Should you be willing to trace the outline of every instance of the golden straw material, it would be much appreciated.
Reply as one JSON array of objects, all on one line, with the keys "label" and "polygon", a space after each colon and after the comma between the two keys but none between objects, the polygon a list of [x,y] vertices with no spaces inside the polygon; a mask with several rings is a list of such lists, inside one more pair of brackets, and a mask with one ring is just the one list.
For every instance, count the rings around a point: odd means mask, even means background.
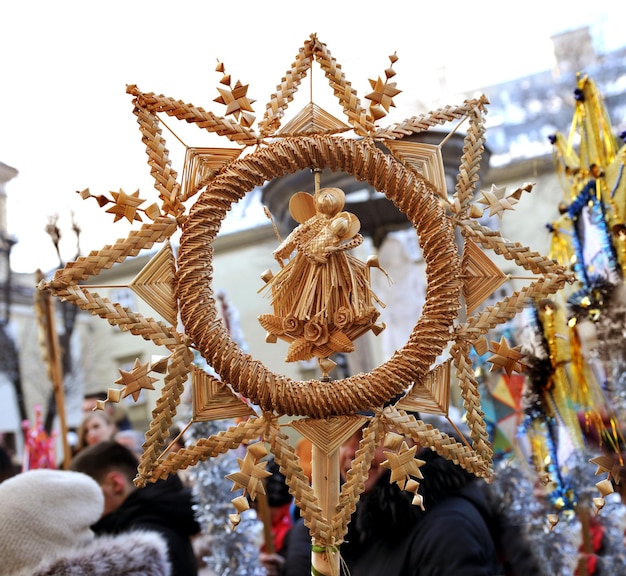
[{"label": "golden straw material", "polygon": [[183,174],[182,195],[182,199],[185,200],[193,196],[207,184],[223,166],[240,155],[243,149],[207,148],[186,148],[185,168]]},{"label": "golden straw material", "polygon": [[192,366],[192,416],[194,421],[203,421],[233,418],[247,417],[255,414],[254,410],[240,398],[233,394],[224,383],[196,366]]},{"label": "golden straw material", "polygon": [[344,112],[348,117],[351,126],[357,134],[364,135],[370,132],[374,128],[372,120],[362,106],[356,92],[347,81],[341,69],[325,44],[320,41],[314,33],[300,50],[290,70],[286,73],[276,91],[271,97],[264,117],[259,123],[260,136],[264,138],[276,131],[280,125],[280,119],[299,86],[306,73],[310,71],[313,58],[319,64],[327,79],[334,93],[338,98]]},{"label": "golden straw material", "polygon": [[132,290],[146,302],[168,322],[172,325],[176,325],[178,308],[176,300],[174,279],[175,271],[175,259],[170,243],[166,242],[161,249],[138,274],[128,286]]},{"label": "golden straw material", "polygon": [[[234,478],[237,489],[258,493],[261,450],[270,447],[315,543],[322,551],[315,559],[336,567],[335,547],[342,543],[375,454],[384,437],[390,438],[388,462],[396,482],[410,492],[415,506],[425,506],[419,486],[419,462],[399,438],[410,438],[477,475],[490,479],[492,454],[470,351],[485,348],[485,335],[496,326],[513,318],[531,301],[552,295],[575,277],[553,261],[481,225],[475,220],[483,211],[474,201],[485,144],[485,117],[488,100],[484,96],[403,120],[390,126],[378,126],[398,92],[394,81],[393,57],[383,79],[370,80],[369,107],[365,107],[326,45],[313,34],[302,46],[269,101],[256,129],[247,87],[234,83],[219,63],[223,86],[216,102],[226,104],[225,118],[183,101],[128,86],[158,201],[143,212],[150,220],[125,238],[68,264],[40,288],[119,328],[166,348],[164,383],[148,431],[136,482],[140,486],[231,450],[247,446],[248,459]],[[276,290],[289,274],[267,270],[263,277],[273,308],[259,317],[269,342],[287,339],[290,360],[316,356],[324,375],[319,379],[298,382],[271,370],[245,352],[232,337],[220,316],[220,298],[214,295],[212,269],[213,243],[231,206],[265,182],[301,171],[312,171],[316,193],[320,188],[321,171],[343,172],[381,192],[405,214],[416,231],[426,266],[426,299],[406,343],[374,370],[334,381],[327,379],[333,352],[350,353],[357,338],[369,331],[377,335],[385,326],[377,321],[379,301],[367,285],[376,259],[364,263],[345,257],[324,266],[327,247],[348,251],[360,242],[358,218],[340,208],[332,237],[311,225],[318,237],[297,233],[293,246],[318,258],[327,276],[314,291],[289,283],[294,292]],[[81,283],[157,244],[166,243],[177,232],[183,233],[175,263],[166,247],[133,284],[168,323],[156,321],[102,297]],[[195,411],[188,427],[203,419],[243,417],[243,422],[173,452],[164,444],[186,386],[191,386]],[[454,190],[445,190],[439,149],[407,142],[410,136],[452,123],[464,128],[463,147]],[[197,148],[187,145],[181,176],[173,166],[163,133],[165,115],[225,139],[230,148]],[[319,65],[345,117],[337,119],[312,102],[281,128],[283,116],[313,64]],[[535,275],[528,284],[481,311],[476,311],[501,274],[491,268],[485,278],[482,268],[490,262],[477,254],[491,250]],[[470,437],[460,442],[417,419],[406,410],[447,414],[452,368],[458,381]],[[368,421],[358,450],[341,488],[338,481],[338,445],[364,418]],[[290,425],[312,441],[317,466],[312,486],[282,426]],[[294,194],[292,213],[301,227],[318,215],[312,194]],[[119,192],[112,214],[136,222],[142,198]],[[515,205],[525,187],[508,196],[496,190],[483,195],[487,206],[499,213]],[[217,375],[207,374],[194,365],[194,354],[200,353]],[[347,306],[341,299],[356,284],[360,296]],[[236,496],[231,521],[236,526],[244,505]],[[317,273],[303,265],[302,283],[316,279]],[[462,262],[456,240],[459,232],[467,241]],[[291,255],[278,248],[277,258],[286,268]],[[498,347],[496,358],[506,363],[513,357]],[[279,425],[278,418],[291,415],[295,421]],[[463,296],[469,317],[459,316]],[[449,351],[450,361],[439,362],[442,352]],[[256,407],[252,415],[240,395]],[[307,328],[300,324],[313,309]]]},{"label": "golden straw material", "polygon": [[418,142],[414,142],[389,140],[385,142],[385,146],[399,159],[405,163],[407,163],[417,172],[423,175],[426,179],[430,181],[435,189],[441,197],[447,200],[448,194],[442,155],[441,150],[441,146]]},{"label": "golden straw material", "polygon": [[[232,163],[230,170],[216,177],[192,208],[182,236],[178,259],[180,312],[187,334],[199,344],[199,349],[215,369],[241,394],[264,409],[273,409],[279,413],[307,415],[313,417],[347,414],[374,406],[400,392],[407,380],[420,381],[447,342],[452,321],[457,315],[461,284],[452,273],[460,267],[452,228],[446,218],[435,193],[426,181],[366,142],[321,137],[313,138],[300,137],[268,146]],[[323,382],[311,381],[307,387],[302,387],[285,376],[270,373],[266,368],[251,360],[232,342],[222,326],[214,323],[216,312],[211,286],[211,270],[202,264],[229,206],[222,201],[226,197],[235,202],[250,189],[274,176],[281,163],[278,159],[286,148],[290,149],[294,170],[311,166],[343,170],[360,178],[371,179],[373,184],[393,198],[414,224],[420,236],[432,238],[424,247],[428,285],[425,305],[411,337],[396,357],[413,358],[411,365],[401,367],[401,375],[393,376],[396,358],[370,373],[333,382],[331,386]],[[435,260],[445,259],[446,266],[435,265]],[[428,338],[421,337],[423,330],[428,332]],[[348,164],[337,159],[353,159]],[[268,394],[267,387],[279,393]]]},{"label": "golden straw material", "polygon": [[314,103],[312,101],[278,131],[277,134],[284,136],[312,135],[321,133],[330,134],[341,133],[350,130],[350,127],[336,118]]},{"label": "golden straw material", "polygon": [[481,304],[498,288],[507,281],[507,277],[484,253],[473,241],[466,239],[462,258],[463,292],[466,304],[468,314],[472,314],[477,307]]},{"label": "golden straw material", "polygon": [[437,414],[446,416],[448,414],[450,398],[450,359],[429,372],[422,383],[414,383],[412,387],[409,391],[400,401],[396,403],[396,408],[411,412],[423,412],[433,414]]},{"label": "golden straw material", "polygon": [[264,289],[270,292],[274,315],[262,314],[258,320],[268,333],[290,343],[286,359],[287,363],[314,358],[325,359],[336,352],[347,353],[354,351],[353,340],[370,330],[378,334],[376,320],[380,314],[374,304],[382,305],[370,287],[370,266],[347,252],[363,242],[363,237],[359,234],[360,222],[354,214],[344,211],[345,193],[337,188],[323,188],[311,196],[305,193],[299,193],[290,199],[290,213],[295,220],[301,222],[280,244],[273,254],[282,268],[275,274],[263,274],[266,284]]}]

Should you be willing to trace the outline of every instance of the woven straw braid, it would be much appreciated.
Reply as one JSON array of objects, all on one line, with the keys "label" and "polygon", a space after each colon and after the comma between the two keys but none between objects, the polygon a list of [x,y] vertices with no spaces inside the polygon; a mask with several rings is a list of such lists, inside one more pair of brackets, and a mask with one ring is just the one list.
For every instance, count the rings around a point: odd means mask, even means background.
[{"label": "woven straw braid", "polygon": [[333,540],[330,523],[324,516],[320,507],[319,502],[301,466],[294,448],[290,445],[287,435],[281,432],[277,425],[268,429],[265,440],[270,443],[271,450],[286,479],[290,494],[294,497],[296,505],[300,508],[304,523],[309,529],[311,535],[318,543],[330,544]]},{"label": "woven straw braid", "polygon": [[518,265],[537,274],[542,274],[529,285],[503,299],[496,305],[485,308],[480,314],[473,316],[464,324],[456,328],[457,336],[474,341],[497,325],[507,321],[512,318],[536,298],[543,298],[562,289],[566,282],[574,282],[574,277],[555,261],[534,252],[519,244],[505,240],[494,231],[481,225],[475,221],[463,221],[459,223],[464,235],[468,236],[486,248],[492,250],[506,259],[515,261]]},{"label": "woven straw braid", "polygon": [[473,199],[476,187],[480,177],[479,173],[481,168],[482,152],[484,151],[485,135],[486,130],[483,120],[483,116],[484,110],[482,101],[478,101],[474,100],[472,108],[469,116],[470,120],[464,142],[460,167],[455,190],[455,195],[460,204],[460,208],[463,212],[467,212]]},{"label": "woven straw braid", "polygon": [[53,291],[61,300],[70,302],[93,315],[97,315],[106,320],[113,326],[119,326],[122,331],[128,331],[154,343],[171,349],[187,339],[173,328],[166,325],[160,321],[144,317],[141,313],[136,313],[120,305],[78,286],[73,286],[68,288]]},{"label": "woven straw braid", "polygon": [[[184,329],[216,371],[240,393],[267,411],[275,410],[280,414],[296,414],[319,418],[347,414],[379,406],[400,392],[411,381],[420,381],[448,342],[451,326],[458,312],[461,284],[458,279],[459,259],[452,227],[429,184],[422,177],[411,172],[368,142],[332,137],[304,137],[280,141],[234,162],[214,180],[192,208],[182,234],[178,259],[178,295]],[[329,383],[320,381],[296,382],[282,375],[276,375],[246,354],[232,341],[218,320],[211,285],[212,268],[206,254],[230,205],[256,186],[267,180],[310,167],[340,169],[368,182],[385,193],[414,223],[422,244],[428,280],[425,303],[422,313],[407,344],[387,362],[368,374],[362,374]]]},{"label": "woven straw braid", "polygon": [[155,465],[172,425],[172,420],[184,389],[193,360],[193,353],[184,343],[176,347],[169,360],[161,394],[152,413],[153,417],[149,429],[146,433],[146,441],[143,445],[143,453],[138,469],[138,475],[134,483],[138,485],[145,485],[146,480],[154,481],[160,477],[166,477],[167,473],[159,475],[159,469]]},{"label": "woven straw braid", "polygon": [[258,125],[260,137],[264,138],[278,130],[280,126],[280,121],[289,103],[293,100],[293,96],[310,67],[312,58],[311,41],[306,41],[304,47],[300,49],[295,61],[292,65],[290,69],[281,80],[281,84],[277,86],[276,91],[271,97],[266,107],[266,111],[263,118]]},{"label": "woven straw braid", "polygon": [[351,516],[355,512],[357,504],[364,489],[364,484],[369,472],[374,455],[380,443],[383,432],[383,422],[377,415],[364,431],[357,451],[351,464],[351,469],[347,472],[345,481],[341,489],[336,515],[332,518],[332,530],[335,535],[337,544],[341,543],[347,531]]},{"label": "woven straw braid", "polygon": [[375,127],[372,120],[368,115],[366,109],[362,108],[356,92],[346,80],[341,68],[337,63],[336,59],[332,56],[326,45],[315,38],[315,48],[314,52],[315,56],[326,76],[334,93],[338,98],[341,105],[356,133],[362,136],[371,135],[374,131]]},{"label": "woven straw braid", "polygon": [[200,439],[196,443],[174,452],[168,453],[164,460],[157,462],[148,481],[154,481],[160,478],[165,478],[169,475],[195,465],[199,462],[218,456],[238,447],[242,444],[259,438],[265,425],[264,419],[259,418],[251,418],[216,434]]},{"label": "woven straw braid", "polygon": [[133,111],[137,118],[142,136],[142,140],[146,145],[146,150],[151,174],[155,181],[155,187],[162,201],[162,208],[166,213],[177,217],[183,214],[185,209],[181,200],[181,188],[176,179],[178,174],[172,169],[165,141],[162,137],[159,119],[150,111],[137,105]]},{"label": "woven straw braid", "polygon": [[272,451],[286,478],[289,490],[301,512],[305,524],[309,529],[314,544],[325,546],[339,545],[343,540],[351,517],[355,510],[375,452],[380,442],[383,427],[379,419],[375,419],[367,428],[341,490],[336,512],[330,520],[325,518],[320,507],[319,502],[304,473],[294,448],[289,444],[288,437],[276,426],[269,427],[265,440],[270,443]]},{"label": "woven straw braid", "polygon": [[462,106],[446,106],[425,114],[421,114],[392,125],[378,129],[374,134],[374,138],[391,139],[400,139],[411,134],[423,132],[435,126],[440,125],[472,115],[472,111],[477,110],[483,110],[487,101],[484,96],[479,99],[465,100]]},{"label": "woven straw braid", "polygon": [[489,461],[484,459],[475,451],[447,435],[420,420],[416,420],[414,416],[392,406],[386,406],[383,411],[384,420],[390,428],[394,428],[400,434],[411,437],[418,444],[431,447],[440,455],[452,461],[477,476],[488,478],[493,474],[489,468]]},{"label": "woven straw braid", "polygon": [[474,375],[474,369],[469,359],[469,343],[463,341],[462,345],[458,343],[451,347],[450,353],[455,367],[467,420],[469,427],[474,449],[491,466],[493,453],[480,401],[480,394],[477,380]]},{"label": "woven straw braid", "polygon": [[291,68],[282,79],[281,83],[270,99],[264,118],[259,124],[261,139],[269,136],[280,127],[280,119],[311,65],[311,61],[314,57],[324,72],[334,93],[348,118],[350,124],[358,135],[364,136],[372,134],[375,127],[371,118],[361,104],[356,92],[347,80],[336,60],[331,54],[326,45],[318,40],[316,36],[312,35],[311,40],[307,40],[299,52]]},{"label": "woven straw braid", "polygon": [[57,271],[51,281],[39,283],[39,288],[48,290],[64,301],[68,301],[91,314],[105,318],[111,325],[119,326],[121,330],[131,332],[155,343],[172,349],[185,339],[174,329],[160,322],[129,310],[78,285],[79,281],[84,281],[130,256],[136,256],[141,249],[152,247],[154,243],[168,239],[177,229],[177,221],[170,217],[162,217],[149,224],[144,224],[140,230],[131,232],[126,239],[117,241],[114,246],[105,246],[102,250],[92,252],[89,256],[80,258],[76,261],[68,263],[65,268]]},{"label": "woven straw braid", "polygon": [[68,301],[91,314],[103,318],[113,326],[117,326],[123,331],[128,331],[160,346],[164,346],[171,350],[180,343],[186,342],[186,338],[171,327],[160,321],[145,317],[141,314],[123,307],[118,303],[109,300],[78,286],[73,286],[63,290],[56,290],[56,294],[61,300]]},{"label": "woven straw braid", "polygon": [[214,132],[221,136],[225,136],[230,140],[248,146],[257,144],[257,137],[254,131],[227,119],[206,111],[199,107],[184,103],[162,95],[157,96],[153,93],[143,93],[134,85],[129,85],[125,91],[135,97],[133,104],[154,113],[161,112],[189,123],[194,123],[209,132]]},{"label": "woven straw braid", "polygon": [[522,288],[508,297],[503,298],[498,304],[486,308],[479,314],[473,316],[464,324],[457,327],[456,332],[459,339],[466,338],[471,341],[475,341],[494,327],[511,319],[534,300],[538,298],[544,298],[548,295],[558,292],[566,282],[562,275],[552,274],[545,277],[540,277],[530,285]]},{"label": "woven straw braid", "polygon": [[63,269],[57,270],[52,280],[41,285],[55,293],[70,285],[78,283],[98,274],[103,270],[111,268],[113,264],[121,262],[130,257],[135,256],[143,249],[149,249],[156,243],[162,242],[171,237],[178,228],[178,222],[172,217],[159,217],[153,222],[143,224],[140,229],[131,231],[127,238],[117,240],[114,245],[107,245],[97,251],[92,251],[88,256],[79,258],[74,262],[70,262]]},{"label": "woven straw braid", "polygon": [[483,248],[492,249],[497,254],[501,255],[508,260],[513,260],[520,266],[536,274],[559,275],[569,282],[574,282],[574,275],[567,273],[565,268],[556,261],[531,250],[516,242],[511,242],[502,238],[499,232],[486,227],[475,220],[464,220],[458,223],[464,235],[481,244]]}]

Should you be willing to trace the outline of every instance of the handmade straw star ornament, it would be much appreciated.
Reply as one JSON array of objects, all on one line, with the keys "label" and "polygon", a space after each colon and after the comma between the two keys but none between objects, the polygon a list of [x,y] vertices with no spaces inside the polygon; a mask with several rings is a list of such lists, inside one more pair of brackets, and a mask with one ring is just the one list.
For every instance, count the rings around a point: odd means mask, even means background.
[{"label": "handmade straw star ornament", "polygon": [[[327,47],[314,33],[304,44],[268,102],[263,116],[256,124],[246,87],[225,74],[217,103],[228,106],[224,117],[190,104],[128,86],[159,200],[141,213],[139,195],[117,194],[107,212],[142,224],[126,237],[68,265],[39,287],[167,350],[164,384],[148,431],[136,483],[150,482],[245,444],[250,451],[259,442],[268,448],[280,466],[312,537],[314,569],[323,574],[338,572],[336,550],[344,538],[376,448],[390,431],[433,449],[478,476],[490,478],[492,456],[469,349],[494,327],[515,317],[530,301],[555,293],[571,278],[562,266],[478,223],[483,210],[473,202],[484,145],[486,98],[473,99],[385,127],[378,127],[399,91],[389,79],[396,73],[388,67],[384,79],[370,80],[369,108],[364,106]],[[257,186],[300,170],[340,170],[372,185],[405,213],[417,232],[426,266],[426,302],[407,342],[389,360],[369,372],[334,380],[326,373],[332,365],[322,363],[323,377],[300,382],[273,372],[240,348],[231,338],[219,317],[212,279],[212,245],[229,208]],[[291,360],[316,357],[325,362],[335,352],[350,353],[354,340],[369,330],[382,330],[376,321],[380,304],[368,285],[373,262],[359,262],[348,250],[359,242],[359,220],[343,209],[342,192],[315,189],[309,200],[301,195],[292,208],[300,227],[293,232],[293,246],[277,249],[277,272],[266,276],[273,311],[258,318],[271,339],[281,337],[291,342]],[[160,322],[124,308],[81,285],[109,267],[156,245],[164,246],[133,289],[167,320]],[[175,452],[164,453],[164,443],[189,379],[194,399],[193,422],[245,413],[249,416],[236,425]],[[188,148],[181,176],[173,169],[162,132],[164,114],[228,139],[231,148]],[[465,120],[464,148],[454,191],[446,191],[440,146],[408,141],[409,136]],[[341,121],[312,102],[283,126],[283,115],[314,62],[320,66],[346,117]],[[448,414],[451,367],[458,380],[471,437],[463,444],[416,418],[410,412]],[[478,262],[490,249],[533,274],[529,284],[477,313],[503,275],[494,264],[486,276]],[[277,422],[280,417],[295,417],[289,424],[313,443],[313,480],[309,483],[292,444]],[[399,483],[416,492],[418,465],[406,461],[414,456],[401,445],[388,461]],[[232,477],[236,487],[253,498],[263,475],[263,459],[241,459],[245,469]],[[340,487],[338,447],[364,424],[368,424],[350,472]],[[512,210],[522,191],[505,197],[496,190],[483,196],[492,210]],[[143,384],[126,373],[121,382],[132,396],[151,383],[146,366],[136,365]],[[193,350],[198,350],[220,378],[215,378],[193,365]],[[500,365],[516,367],[520,356],[503,357],[509,348],[503,342],[496,353]],[[180,247],[175,257],[168,241],[180,230]],[[460,255],[455,232],[461,233],[466,247]],[[241,401],[241,396],[258,407],[258,413]],[[97,196],[101,207],[112,202]],[[184,201],[196,199],[188,210]]]}]

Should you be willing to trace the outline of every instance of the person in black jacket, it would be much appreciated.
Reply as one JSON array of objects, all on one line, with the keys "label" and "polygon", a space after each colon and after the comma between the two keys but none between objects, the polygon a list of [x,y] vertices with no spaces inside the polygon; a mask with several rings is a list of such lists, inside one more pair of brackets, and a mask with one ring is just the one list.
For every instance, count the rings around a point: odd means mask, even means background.
[{"label": "person in black jacket", "polygon": [[[496,550],[490,530],[492,508],[488,502],[482,481],[428,448],[418,451],[417,458],[426,461],[420,469],[424,477],[420,482],[420,493],[424,498],[424,510],[412,503],[413,495],[401,490],[396,483],[390,484],[390,471],[380,465],[386,458],[382,447],[377,450],[357,508],[351,519],[340,553],[351,576],[480,576],[496,576],[499,572]],[[288,537],[283,573],[287,576],[305,576],[310,573],[311,538],[301,520],[294,525]],[[362,432],[358,432],[340,448],[341,471],[345,474],[358,448]]]},{"label": "person in black jacket", "polygon": [[105,503],[103,516],[92,528],[96,534],[117,534],[127,532],[132,529],[143,528],[158,532],[164,537],[167,542],[169,559],[172,565],[172,576],[197,576],[198,569],[190,538],[201,531],[194,515],[192,498],[190,489],[185,487],[176,475],[171,475],[166,479],[147,484],[144,488],[137,488],[133,482],[137,472],[138,461],[133,452],[115,441],[105,441],[83,450],[72,460],[71,469],[87,474],[96,480],[103,491]]}]

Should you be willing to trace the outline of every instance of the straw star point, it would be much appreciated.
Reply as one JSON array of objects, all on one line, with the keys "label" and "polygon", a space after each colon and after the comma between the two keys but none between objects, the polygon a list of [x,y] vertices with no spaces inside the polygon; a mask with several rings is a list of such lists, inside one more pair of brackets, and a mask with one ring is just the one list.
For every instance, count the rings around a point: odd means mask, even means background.
[{"label": "straw star point", "polygon": [[148,363],[142,365],[137,358],[131,371],[119,369],[121,376],[115,383],[124,385],[124,390],[121,397],[126,397],[131,395],[136,402],[142,389],[154,390],[153,383],[157,381],[157,378],[149,376],[150,368]]},{"label": "straw star point", "polygon": [[494,184],[489,191],[482,190],[481,193],[482,197],[477,201],[480,203],[490,208],[489,216],[497,214],[500,219],[504,210],[513,210],[513,207],[519,200],[512,195],[505,197],[506,187],[499,187]]},{"label": "straw star point", "polygon": [[620,474],[622,466],[610,456],[606,455],[602,455],[591,459],[589,461],[597,466],[595,473],[596,476],[607,472],[617,484],[620,480]]},{"label": "straw star point", "polygon": [[255,101],[248,98],[247,95],[248,85],[242,85],[238,80],[232,89],[217,88],[221,96],[214,101],[226,105],[226,116],[233,114],[237,119],[241,112],[247,111],[250,112],[254,112],[252,105]]},{"label": "straw star point", "polygon": [[388,83],[383,81],[379,76],[376,80],[369,79],[373,92],[364,97],[374,103],[380,104],[388,113],[391,106],[395,106],[392,98],[402,92],[398,88],[397,90],[395,82]]},{"label": "straw star point", "polygon": [[263,479],[271,475],[271,473],[265,469],[266,461],[257,463],[246,455],[245,459],[237,458],[240,467],[240,471],[227,475],[226,478],[232,481],[234,484],[231,490],[242,489],[248,492],[253,501],[258,493],[265,494],[265,489],[263,483]]},{"label": "straw star point", "polygon": [[487,360],[492,363],[490,371],[494,370],[496,366],[501,368],[506,371],[507,375],[511,375],[511,371],[520,372],[523,370],[523,364],[519,361],[526,356],[519,351],[521,347],[517,346],[511,349],[505,337],[502,337],[499,343],[492,341],[490,351],[494,354]]},{"label": "straw star point", "polygon": [[131,224],[134,221],[141,221],[141,217],[137,213],[138,207],[145,201],[139,197],[139,190],[138,190],[132,194],[127,194],[121,188],[119,192],[111,192],[115,203],[115,205],[105,211],[108,213],[114,214],[114,223],[125,217]]},{"label": "straw star point", "polygon": [[417,444],[409,448],[404,442],[399,452],[385,451],[387,459],[380,465],[391,470],[390,483],[397,482],[402,488],[407,477],[411,477],[423,478],[419,468],[424,462],[415,458],[417,448]]}]

